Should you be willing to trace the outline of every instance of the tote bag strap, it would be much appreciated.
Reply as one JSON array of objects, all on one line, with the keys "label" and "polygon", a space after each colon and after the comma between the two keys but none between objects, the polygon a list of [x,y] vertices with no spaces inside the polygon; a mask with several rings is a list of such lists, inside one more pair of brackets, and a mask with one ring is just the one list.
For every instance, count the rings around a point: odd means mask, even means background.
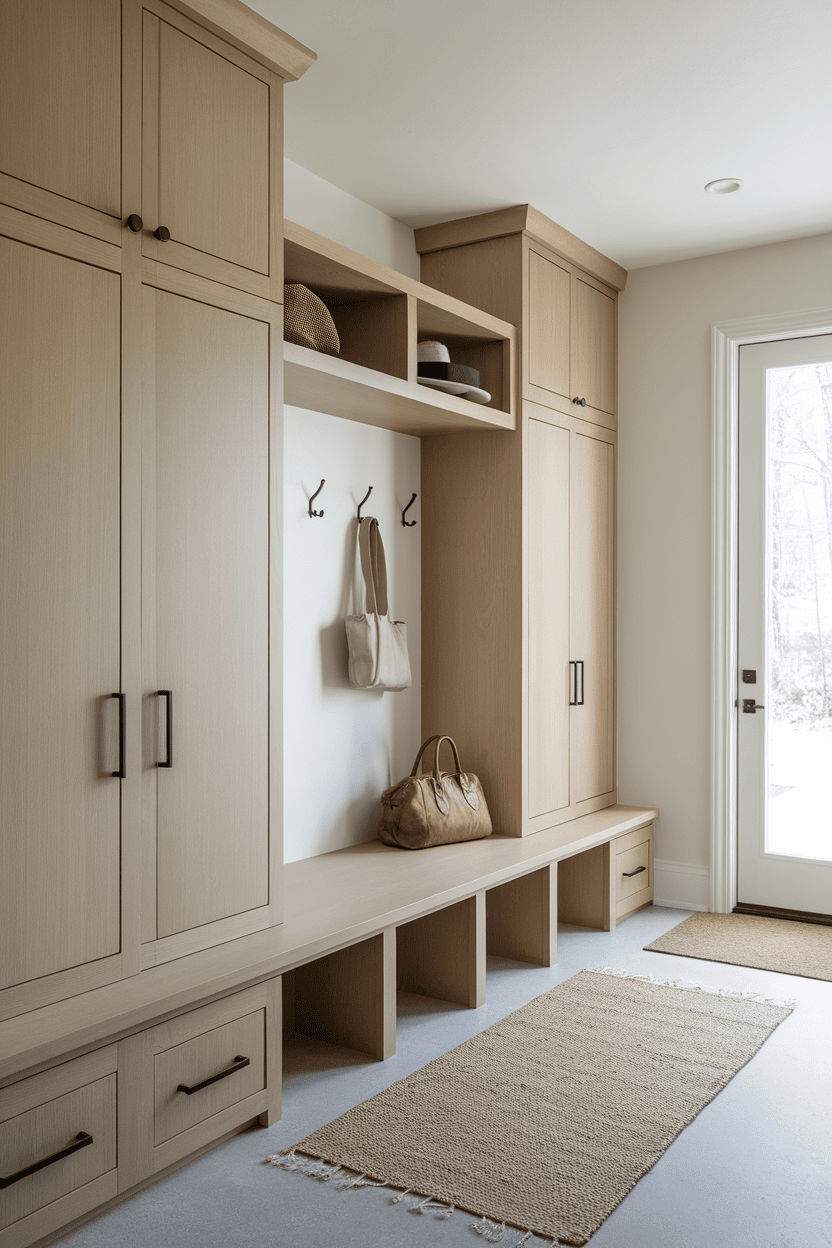
[{"label": "tote bag strap", "polygon": [[385,553],[377,519],[370,517],[363,517],[360,523],[359,536],[359,548],[361,565],[366,587],[367,607],[372,614],[387,615],[388,609],[387,578]]}]

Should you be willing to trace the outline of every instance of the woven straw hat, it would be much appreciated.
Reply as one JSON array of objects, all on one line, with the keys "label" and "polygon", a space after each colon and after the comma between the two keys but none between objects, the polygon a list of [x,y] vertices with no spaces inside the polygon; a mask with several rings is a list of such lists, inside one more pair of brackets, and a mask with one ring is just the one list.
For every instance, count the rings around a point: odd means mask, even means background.
[{"label": "woven straw hat", "polygon": [[321,299],[303,284],[284,284],[284,339],[289,342],[332,355],[338,355],[340,351],[340,341],[336,327],[329,310]]}]

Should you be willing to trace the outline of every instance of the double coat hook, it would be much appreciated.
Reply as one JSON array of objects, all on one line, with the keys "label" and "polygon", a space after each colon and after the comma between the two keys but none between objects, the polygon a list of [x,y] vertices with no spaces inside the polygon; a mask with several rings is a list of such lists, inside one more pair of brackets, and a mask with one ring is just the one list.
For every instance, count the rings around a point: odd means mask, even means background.
[{"label": "double coat hook", "polygon": [[321,484],[309,500],[309,517],[323,517],[324,513],[323,509],[319,511],[313,510],[312,505],[315,499],[321,491],[325,483],[325,479],[321,479]]}]

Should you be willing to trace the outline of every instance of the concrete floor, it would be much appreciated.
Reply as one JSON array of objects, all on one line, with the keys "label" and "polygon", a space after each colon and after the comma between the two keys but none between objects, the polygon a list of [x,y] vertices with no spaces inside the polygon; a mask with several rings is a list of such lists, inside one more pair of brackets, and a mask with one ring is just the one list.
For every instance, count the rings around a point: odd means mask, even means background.
[{"label": "concrete floor", "polygon": [[[774,1033],[759,1052],[671,1146],[590,1240],[592,1248],[700,1248],[704,1245],[729,1245],[733,1248],[829,1248],[832,1243],[832,983],[646,952],[641,947],[683,920],[685,912],[652,907],[626,920],[613,934],[566,928],[559,933],[559,965],[549,970],[494,959],[489,963],[487,1006],[473,1012],[412,996],[401,1000],[397,1055],[381,1064],[322,1046],[312,1069],[292,1069],[292,1054],[287,1054],[283,1118],[274,1128],[247,1131],[69,1238],[72,1248],[273,1248],[474,1248],[485,1243],[470,1230],[472,1216],[457,1212],[447,1222],[410,1214],[402,1203],[392,1207],[387,1189],[346,1191],[262,1164],[265,1156],[285,1148],[585,967],[603,966],[798,1001],[798,1008]],[[513,1248],[521,1236],[508,1230],[502,1248]],[[546,1242],[534,1238],[527,1248]]]}]

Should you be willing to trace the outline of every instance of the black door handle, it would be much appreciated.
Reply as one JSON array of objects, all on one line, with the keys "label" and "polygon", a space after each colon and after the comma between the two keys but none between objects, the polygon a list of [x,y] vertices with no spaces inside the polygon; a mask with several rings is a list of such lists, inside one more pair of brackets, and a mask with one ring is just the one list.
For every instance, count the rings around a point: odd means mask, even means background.
[{"label": "black door handle", "polygon": [[164,242],[169,240],[171,236],[170,231],[167,227],[159,225],[153,232],[153,236],[158,240]]},{"label": "black door handle", "polygon": [[166,698],[166,753],[165,760],[157,763],[157,767],[172,768],[172,690],[157,690],[157,696]]},{"label": "black door handle", "polygon": [[625,877],[629,878],[638,874],[645,871],[646,867],[643,865],[636,867],[632,872],[624,872],[621,874]]},{"label": "black door handle", "polygon": [[118,770],[111,772],[112,776],[118,778],[126,778],[125,725],[125,711],[126,695],[123,693],[111,693],[110,698],[118,700],[119,708],[119,765]]},{"label": "black door handle", "polygon": [[65,1148],[48,1157],[34,1163],[7,1177],[0,1177],[0,1189],[4,1189],[17,1182],[93,1143],[93,1137],[85,1132],[80,1132],[76,1137],[74,1142]]},{"label": "black door handle", "polygon": [[177,1090],[187,1095],[191,1095],[227,1077],[250,1064],[250,1058],[237,1055],[234,1059],[233,1065],[193,1086],[189,1086],[182,1084],[178,1085]]}]

